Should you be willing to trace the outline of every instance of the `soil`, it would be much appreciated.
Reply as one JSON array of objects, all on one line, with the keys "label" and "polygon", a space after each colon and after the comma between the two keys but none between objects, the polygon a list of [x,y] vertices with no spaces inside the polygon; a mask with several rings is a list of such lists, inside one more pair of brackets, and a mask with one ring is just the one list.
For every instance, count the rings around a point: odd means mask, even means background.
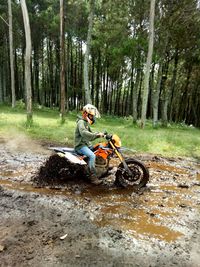
[{"label": "soil", "polygon": [[[196,267],[200,266],[200,218],[199,214],[200,208],[200,163],[194,158],[165,158],[158,155],[142,154],[131,155],[148,166],[150,174],[150,181],[147,186],[137,191],[130,189],[120,189],[112,186],[113,173],[104,179],[103,186],[93,186],[80,175],[77,179],[65,180],[55,184],[47,183],[40,187],[34,183],[33,177],[37,176],[38,171],[50,157],[51,153],[46,147],[23,136],[17,138],[13,137],[8,139],[0,137],[0,233],[0,266],[115,266],[175,266]],[[118,163],[115,159],[112,163],[114,171]]]}]

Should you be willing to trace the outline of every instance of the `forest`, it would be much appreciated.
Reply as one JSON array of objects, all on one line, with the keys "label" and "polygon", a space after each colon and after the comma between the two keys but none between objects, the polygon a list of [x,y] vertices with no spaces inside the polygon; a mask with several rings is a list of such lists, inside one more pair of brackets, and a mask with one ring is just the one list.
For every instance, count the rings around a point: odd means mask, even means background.
[{"label": "forest", "polygon": [[[42,107],[57,108],[63,113],[73,110],[80,110],[83,105],[90,102],[96,106],[102,114],[124,117],[132,117],[133,122],[146,118],[152,120],[154,127],[160,123],[166,126],[169,122],[184,123],[200,128],[200,4],[198,0],[153,0],[149,1],[139,0],[76,0],[72,1],[38,0],[9,1],[3,0],[0,5],[0,104],[7,104],[13,107],[22,102],[26,104],[32,117],[32,107]],[[30,85],[27,80],[26,66],[30,65]],[[23,5],[27,7],[28,23],[23,12]],[[27,63],[28,41],[30,52],[30,64]],[[27,34],[30,24],[29,39]]]},{"label": "forest", "polygon": [[[31,266],[36,267],[103,267],[200,267],[200,0],[0,0],[0,221],[0,266],[19,267]],[[91,110],[84,107],[88,104],[94,105]]]}]

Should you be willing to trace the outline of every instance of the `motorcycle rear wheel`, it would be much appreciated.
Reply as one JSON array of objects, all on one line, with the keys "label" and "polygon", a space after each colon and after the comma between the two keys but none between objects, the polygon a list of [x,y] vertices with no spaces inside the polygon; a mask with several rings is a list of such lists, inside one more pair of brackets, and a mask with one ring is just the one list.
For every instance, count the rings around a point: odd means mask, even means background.
[{"label": "motorcycle rear wheel", "polygon": [[130,187],[134,187],[139,188],[143,187],[148,183],[149,179],[149,172],[148,170],[143,163],[139,161],[132,158],[128,158],[130,159],[126,159],[125,161],[129,168],[132,174],[131,176],[125,169],[123,163],[120,164],[116,173],[116,177],[115,184],[118,186],[125,187],[123,188]]}]

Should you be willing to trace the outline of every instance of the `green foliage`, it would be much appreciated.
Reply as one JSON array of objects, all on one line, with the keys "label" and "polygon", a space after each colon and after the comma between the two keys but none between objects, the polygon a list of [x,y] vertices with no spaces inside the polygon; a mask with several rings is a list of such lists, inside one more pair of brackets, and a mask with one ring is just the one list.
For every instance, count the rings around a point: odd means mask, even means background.
[{"label": "green foliage", "polygon": [[[94,103],[99,103],[102,109],[110,114],[117,114],[123,116],[132,115],[133,111],[132,104],[138,93],[137,113],[135,117],[139,118],[141,111],[141,102],[146,59],[148,48],[149,16],[150,1],[143,1],[108,0],[104,1],[95,1],[95,8],[89,71],[91,91],[93,95]],[[150,93],[147,118],[152,118],[152,91],[157,87],[159,65],[163,62],[163,76],[166,80],[162,79],[160,88],[159,101],[159,119],[166,100],[168,104],[167,113],[170,117],[166,119],[178,122],[183,121],[200,127],[200,120],[198,115],[200,111],[199,77],[200,59],[200,12],[198,0],[188,0],[176,1],[160,0],[156,2],[154,50],[151,78]],[[60,41],[59,36],[60,32],[59,1],[51,0],[26,0],[30,20],[32,44],[32,84],[33,100],[41,105],[50,107],[55,106],[60,107],[60,85],[59,81],[60,63]],[[66,48],[66,91],[70,109],[78,109],[84,101],[83,68],[84,51],[88,27],[89,1],[83,0],[70,0],[65,2],[65,26]],[[25,43],[24,28],[20,1],[14,0],[12,4],[13,22],[13,34],[16,72],[15,76],[16,94],[17,99],[23,98],[25,94],[24,77],[24,63]],[[1,1],[0,8],[1,17],[0,26],[0,102],[8,103],[11,99],[8,34],[8,25],[4,22],[8,20],[8,12],[7,1]],[[25,111],[25,105],[20,99],[17,103],[17,110]],[[177,57],[177,67],[175,63]],[[36,103],[34,108],[38,108]]]},{"label": "green foliage", "polygon": [[25,104],[23,100],[21,99],[17,101],[16,102],[16,107],[17,109],[21,109],[21,110],[25,109]]},{"label": "green foliage", "polygon": [[[184,124],[171,124],[166,128],[162,128],[152,129],[152,121],[147,121],[146,127],[143,131],[137,124],[132,124],[132,118],[130,117],[121,118],[113,116],[102,116],[92,128],[95,131],[105,131],[119,135],[122,141],[122,145],[138,152],[152,153],[167,156],[188,156],[200,158],[200,130],[192,126],[188,126]],[[73,112],[67,114],[65,122],[61,124],[58,111],[45,108],[35,110],[33,123],[27,127],[26,120],[26,114],[20,109],[12,109],[6,106],[0,106],[0,135],[6,135],[7,130],[14,127],[32,137],[33,138],[58,143],[69,146],[73,146],[74,140],[74,129],[75,131],[77,113]]]}]

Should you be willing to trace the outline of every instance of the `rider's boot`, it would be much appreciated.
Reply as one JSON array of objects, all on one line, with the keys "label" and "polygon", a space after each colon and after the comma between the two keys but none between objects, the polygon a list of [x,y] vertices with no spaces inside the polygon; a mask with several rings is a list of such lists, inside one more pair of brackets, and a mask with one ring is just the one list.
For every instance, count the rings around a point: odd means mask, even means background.
[{"label": "rider's boot", "polygon": [[102,182],[103,181],[99,179],[96,174],[92,173],[89,178],[92,184],[97,185],[101,184]]}]

